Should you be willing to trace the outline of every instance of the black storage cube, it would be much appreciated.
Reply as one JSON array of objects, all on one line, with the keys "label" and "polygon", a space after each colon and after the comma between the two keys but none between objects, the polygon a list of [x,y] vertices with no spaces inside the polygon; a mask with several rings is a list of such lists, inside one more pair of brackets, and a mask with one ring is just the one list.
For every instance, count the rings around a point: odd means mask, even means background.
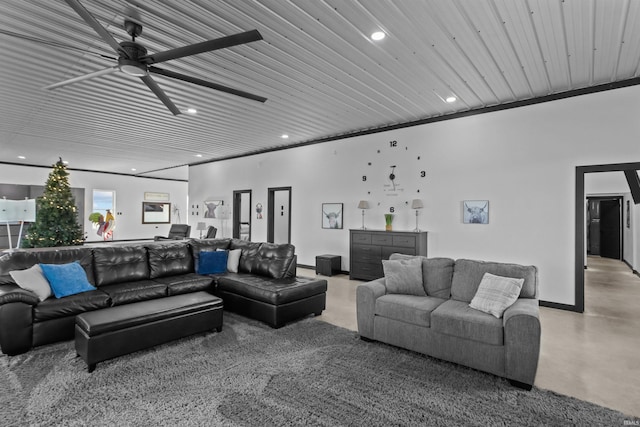
[{"label": "black storage cube", "polygon": [[339,274],[341,271],[341,256],[335,255],[330,255],[326,254],[324,255],[316,256],[316,274],[319,274],[327,276],[331,276],[335,274]]}]

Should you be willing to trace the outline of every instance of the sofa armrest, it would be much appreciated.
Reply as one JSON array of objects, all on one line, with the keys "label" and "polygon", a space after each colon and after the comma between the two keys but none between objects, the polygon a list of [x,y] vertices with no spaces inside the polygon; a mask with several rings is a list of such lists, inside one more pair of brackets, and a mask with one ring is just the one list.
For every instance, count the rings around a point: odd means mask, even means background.
[{"label": "sofa armrest", "polygon": [[528,385],[534,384],[539,358],[541,329],[539,317],[539,304],[537,299],[519,298],[514,304],[505,311],[503,316],[505,353],[505,376],[509,379]]},{"label": "sofa armrest", "polygon": [[384,278],[380,278],[373,281],[361,284],[356,289],[356,296],[357,316],[358,330],[360,335],[365,338],[374,339],[374,327],[375,305],[376,299],[386,294],[386,290]]},{"label": "sofa armrest", "polygon": [[36,294],[28,290],[23,289],[16,285],[10,284],[4,284],[0,286],[0,305],[15,302],[22,302],[29,305],[34,306],[38,304],[39,300]]}]

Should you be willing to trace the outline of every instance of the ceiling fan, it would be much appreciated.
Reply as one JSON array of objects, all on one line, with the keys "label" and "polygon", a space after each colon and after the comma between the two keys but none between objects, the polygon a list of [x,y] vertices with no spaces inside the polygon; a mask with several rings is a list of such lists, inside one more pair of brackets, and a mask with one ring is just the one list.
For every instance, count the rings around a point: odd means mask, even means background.
[{"label": "ceiling fan", "polygon": [[54,89],[95,77],[120,71],[126,74],[139,77],[175,116],[181,113],[179,109],[152,78],[150,74],[157,74],[213,89],[260,102],[266,102],[266,98],[222,85],[157,67],[153,65],[158,63],[193,55],[261,40],[262,36],[257,30],[253,30],[233,35],[189,45],[153,54],[147,54],[146,48],[134,40],[142,33],[142,26],[138,19],[131,17],[125,17],[124,28],[133,40],[118,43],[112,36],[78,0],[64,0],[99,36],[116,51],[118,64],[111,67],[62,81],[45,87],[45,89]]}]

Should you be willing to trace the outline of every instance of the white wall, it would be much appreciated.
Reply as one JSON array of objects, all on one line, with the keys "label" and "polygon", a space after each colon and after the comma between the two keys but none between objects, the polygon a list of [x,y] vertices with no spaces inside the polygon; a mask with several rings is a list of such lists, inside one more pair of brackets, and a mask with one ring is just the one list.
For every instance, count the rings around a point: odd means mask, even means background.
[{"label": "white wall", "polygon": [[[640,120],[640,87],[636,86],[535,105],[275,152],[189,167],[189,200],[203,200],[217,194],[230,202],[233,189],[253,189],[253,205],[260,201],[266,207],[267,187],[292,186],[292,238],[300,264],[315,265],[315,255],[326,253],[342,255],[342,269],[349,269],[349,228],[360,228],[362,212],[356,208],[359,200],[367,198],[374,207],[365,213],[368,228],[384,229],[383,213],[392,205],[397,209],[394,230],[412,230],[415,226],[414,212],[405,203],[416,197],[423,198],[425,206],[420,213],[420,228],[429,231],[429,256],[462,257],[537,265],[539,269],[541,299],[562,304],[574,305],[574,202],[576,166],[640,161]],[[488,225],[462,224],[462,200],[490,200],[490,221]],[[321,206],[323,202],[344,203],[344,230],[321,229]],[[404,190],[400,196],[387,196],[383,186],[391,164],[398,166],[398,182],[402,182]],[[266,215],[264,220],[253,220],[252,241],[266,241]],[[388,149],[391,140],[399,141],[400,153]],[[419,178],[418,171],[427,170],[427,178]],[[367,182],[361,181],[364,174],[369,178]]]},{"label": "white wall", "polygon": [[[188,217],[187,210],[187,202],[188,182],[175,181],[80,171],[68,170],[70,187],[85,188],[85,201],[84,228],[87,235],[87,241],[99,241],[103,238],[97,235],[88,218],[92,208],[92,197],[93,189],[110,190],[116,190],[116,210],[122,215],[115,215],[116,221],[116,227],[114,231],[114,240],[146,239],[151,238],[155,235],[167,235],[171,224],[142,224],[142,202],[144,198],[144,192],[156,192],[169,193],[172,206],[177,205],[180,209],[182,223],[186,222]],[[37,185],[44,185],[52,168],[29,167],[3,164],[0,167],[0,182],[10,184]],[[178,221],[172,214],[172,221]]]}]

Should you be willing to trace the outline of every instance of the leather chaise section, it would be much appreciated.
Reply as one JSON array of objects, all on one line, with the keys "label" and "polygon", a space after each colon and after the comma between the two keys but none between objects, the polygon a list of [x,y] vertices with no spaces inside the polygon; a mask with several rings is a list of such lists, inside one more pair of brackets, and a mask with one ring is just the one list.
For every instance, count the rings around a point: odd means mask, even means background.
[{"label": "leather chaise section", "polygon": [[320,280],[312,278],[302,277],[275,279],[268,279],[262,276],[244,274],[228,273],[218,279],[217,291],[227,292],[237,294],[252,299],[274,305],[284,304],[295,301],[326,292],[327,288],[327,284],[326,280]]}]

